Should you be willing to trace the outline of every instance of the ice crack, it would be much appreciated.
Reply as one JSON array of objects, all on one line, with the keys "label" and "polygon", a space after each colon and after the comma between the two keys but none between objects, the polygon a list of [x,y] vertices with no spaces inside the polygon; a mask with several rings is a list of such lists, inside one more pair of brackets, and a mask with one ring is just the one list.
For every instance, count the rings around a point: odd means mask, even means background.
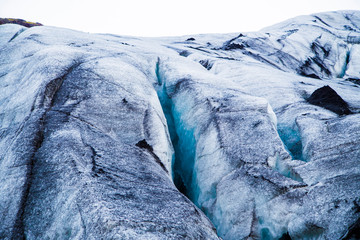
[{"label": "ice crack", "polygon": [[157,88],[157,93],[166,119],[171,140],[175,151],[172,164],[173,171],[173,179],[174,183],[180,192],[181,192],[193,201],[194,201],[195,196],[193,180],[193,170],[195,155],[195,141],[193,133],[190,129],[185,129],[180,118],[180,114],[175,111],[171,97],[168,94],[166,90],[166,80],[161,76],[159,67],[160,63],[160,58],[158,58],[155,70],[158,85]]}]

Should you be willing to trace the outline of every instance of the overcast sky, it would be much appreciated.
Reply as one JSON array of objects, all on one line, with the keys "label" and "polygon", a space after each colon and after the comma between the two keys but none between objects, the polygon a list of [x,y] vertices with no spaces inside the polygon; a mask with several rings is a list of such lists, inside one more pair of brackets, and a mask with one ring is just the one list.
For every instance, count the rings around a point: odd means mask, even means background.
[{"label": "overcast sky", "polygon": [[260,29],[295,16],[333,10],[360,10],[360,0],[298,0],[294,1],[288,0],[216,0],[184,0],[180,1],[162,0],[99,0],[95,1],[89,0],[0,0],[0,17],[7,17],[20,18],[30,21],[36,21],[46,25],[70,28],[88,32],[112,33],[122,35],[145,36],[164,36],[185,35],[199,33],[222,33],[256,31]]}]

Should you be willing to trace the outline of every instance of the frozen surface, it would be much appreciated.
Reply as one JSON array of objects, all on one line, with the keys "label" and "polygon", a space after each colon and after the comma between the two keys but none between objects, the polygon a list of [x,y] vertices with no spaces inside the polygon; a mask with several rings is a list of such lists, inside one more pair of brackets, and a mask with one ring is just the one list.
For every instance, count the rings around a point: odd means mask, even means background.
[{"label": "frozen surface", "polygon": [[[155,90],[152,86],[155,64],[146,55],[141,59],[126,49],[134,47],[121,42],[114,37],[93,36],[69,30],[43,27],[28,29],[12,41],[1,46],[1,106],[0,217],[0,239],[105,239],[218,239],[213,226],[201,211],[178,191],[172,182],[172,163],[173,151],[164,115]],[[142,69],[144,62],[153,69]]]},{"label": "frozen surface", "polygon": [[[29,29],[15,25],[0,25],[0,239],[7,239],[173,239],[287,239],[357,239],[360,213],[360,47],[360,11],[338,11],[294,18],[257,32],[216,35],[200,35],[165,38],[137,38],[103,34],[98,35],[51,27],[34,27]],[[311,99],[324,87],[333,89],[335,97],[323,96],[327,103]],[[338,111],[330,106],[346,106],[345,111]]]}]

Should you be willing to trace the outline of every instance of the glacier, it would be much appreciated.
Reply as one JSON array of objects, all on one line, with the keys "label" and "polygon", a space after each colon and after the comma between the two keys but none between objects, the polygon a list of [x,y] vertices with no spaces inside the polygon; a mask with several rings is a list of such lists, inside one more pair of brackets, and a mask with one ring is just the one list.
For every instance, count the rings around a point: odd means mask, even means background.
[{"label": "glacier", "polygon": [[28,28],[13,24],[0,25],[0,239],[221,239],[228,240],[251,239],[359,239],[360,203],[360,12],[351,10],[321,13],[297,17],[255,32],[149,38],[87,33],[55,27],[39,26]]}]

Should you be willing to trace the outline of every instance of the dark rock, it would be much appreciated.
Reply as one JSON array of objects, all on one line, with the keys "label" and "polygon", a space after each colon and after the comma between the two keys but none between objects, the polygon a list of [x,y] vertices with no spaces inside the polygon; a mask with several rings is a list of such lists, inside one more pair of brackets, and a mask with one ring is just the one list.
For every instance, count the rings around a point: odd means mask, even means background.
[{"label": "dark rock", "polygon": [[208,70],[210,70],[212,68],[213,64],[214,63],[212,63],[208,60],[200,60],[199,62],[202,66]]},{"label": "dark rock", "polygon": [[140,141],[135,145],[141,148],[146,149],[152,152],[153,150],[152,146],[148,144],[146,140],[144,139]]},{"label": "dark rock", "polygon": [[340,115],[346,115],[351,114],[351,112],[348,107],[348,105],[332,88],[328,86],[324,86],[324,87],[318,89],[314,91],[310,97],[306,100],[310,103],[327,109],[336,113]]},{"label": "dark rock", "polygon": [[286,233],[285,233],[278,239],[281,240],[291,240],[291,238],[288,232]]},{"label": "dark rock", "polygon": [[186,40],[187,41],[195,41],[195,38],[191,37]]},{"label": "dark rock", "polygon": [[26,21],[22,19],[10,18],[0,18],[0,25],[7,24],[16,24],[21,25],[27,27],[42,26],[42,24],[37,22],[32,22]]},{"label": "dark rock", "polygon": [[191,52],[184,50],[180,52],[179,55],[184,57],[188,57],[191,53]]},{"label": "dark rock", "polygon": [[224,47],[224,50],[231,50],[240,49],[244,49],[244,45],[242,44],[235,43],[231,43],[227,45]]}]

